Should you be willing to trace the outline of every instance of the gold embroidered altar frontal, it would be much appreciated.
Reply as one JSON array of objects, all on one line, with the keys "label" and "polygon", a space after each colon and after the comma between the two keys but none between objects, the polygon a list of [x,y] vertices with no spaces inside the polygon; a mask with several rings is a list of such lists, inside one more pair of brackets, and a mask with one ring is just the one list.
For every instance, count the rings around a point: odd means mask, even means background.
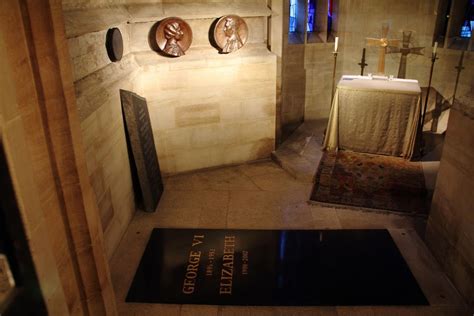
[{"label": "gold embroidered altar frontal", "polygon": [[358,152],[396,156],[410,159],[413,155],[417,130],[420,118],[421,100],[421,90],[417,81],[400,79],[390,80],[380,80],[357,76],[343,76],[338,84],[331,110],[323,148],[327,150],[347,149]]}]

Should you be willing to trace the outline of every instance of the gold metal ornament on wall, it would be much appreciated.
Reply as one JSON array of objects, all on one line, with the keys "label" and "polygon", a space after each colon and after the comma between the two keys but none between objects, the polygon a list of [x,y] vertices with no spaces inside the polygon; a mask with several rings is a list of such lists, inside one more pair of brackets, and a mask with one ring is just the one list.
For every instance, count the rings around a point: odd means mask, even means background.
[{"label": "gold metal ornament on wall", "polygon": [[236,15],[227,15],[222,17],[218,20],[214,29],[214,40],[215,42],[221,50],[221,53],[231,53],[239,49],[244,46],[247,41],[248,37],[248,27],[245,21],[240,17]]},{"label": "gold metal ornament on wall", "polygon": [[171,17],[165,19],[160,22],[158,27],[156,30],[156,42],[159,49],[165,54],[172,57],[179,57],[186,54],[185,53],[189,48],[192,42],[192,38],[193,36],[191,28],[188,23],[181,19],[177,17]]}]

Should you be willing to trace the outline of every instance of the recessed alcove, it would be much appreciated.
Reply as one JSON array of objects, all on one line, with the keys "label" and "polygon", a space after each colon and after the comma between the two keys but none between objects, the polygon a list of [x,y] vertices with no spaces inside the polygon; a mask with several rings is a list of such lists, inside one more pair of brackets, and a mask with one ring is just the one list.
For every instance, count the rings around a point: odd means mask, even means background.
[{"label": "recessed alcove", "polygon": [[[3,71],[0,87],[0,146],[5,151],[6,165],[16,200],[41,292],[50,315],[161,314],[165,315],[290,314],[466,314],[472,301],[472,197],[473,155],[472,54],[465,51],[462,70],[459,66],[461,50],[439,47],[431,89],[427,89],[433,38],[436,30],[438,3],[430,0],[404,0],[392,2],[348,0],[334,2],[332,28],[327,27],[327,1],[314,1],[325,15],[315,13],[316,32],[300,32],[296,45],[288,35],[289,0],[180,0],[149,3],[145,0],[67,0],[59,1],[0,1],[0,61]],[[153,228],[189,231],[201,229],[274,230],[283,237],[286,230],[322,231],[317,242],[324,246],[325,230],[385,230],[399,252],[431,306],[276,306],[268,307],[126,303],[125,299]],[[424,189],[434,196],[431,207],[421,214],[345,204],[312,204],[320,163],[328,153],[322,149],[331,108],[335,34],[340,38],[335,75],[336,84],[342,75],[357,75],[367,37],[380,37],[383,23],[390,24],[389,38],[401,38],[403,29],[413,30],[413,45],[426,47],[422,55],[408,57],[407,78],[416,79],[421,87],[421,101],[429,94],[424,132],[425,149],[430,149],[418,163]],[[128,90],[146,98],[155,144],[165,184],[164,194],[155,212],[145,213],[140,209],[126,132],[119,90]],[[173,15],[184,19],[194,31],[194,42],[183,57],[169,58],[155,52],[150,44],[158,21]],[[224,14],[239,14],[249,26],[249,40],[243,48],[230,54],[221,54],[209,40],[211,24]],[[364,183],[351,186],[348,175],[327,178],[342,187],[366,192],[385,179],[371,177],[385,167],[382,163],[358,172]],[[118,27],[123,37],[123,59],[112,63],[106,51],[107,31]],[[366,74],[377,69],[378,48],[366,48]],[[397,73],[400,54],[386,55],[386,75]],[[372,126],[352,117],[354,125],[370,130]],[[186,267],[172,256],[166,256],[174,267]],[[176,272],[179,293],[183,281],[181,271]],[[390,118],[388,123],[401,126],[400,120]],[[349,286],[360,293],[358,280]],[[343,257],[348,253],[341,248],[335,258]],[[372,254],[376,257],[385,251],[382,247]],[[402,194],[407,202],[416,195]],[[275,249],[282,252],[283,238]],[[297,26],[304,31],[307,19]],[[364,200],[378,199],[375,194]],[[348,272],[346,280],[355,280]],[[308,0],[300,1],[304,9]]]},{"label": "recessed alcove", "polygon": [[[288,1],[282,2],[280,55],[273,52],[279,39],[272,37],[277,14],[274,8],[270,9],[265,2],[132,4],[107,8],[79,8],[64,11],[70,51],[74,66],[76,94],[86,150],[88,169],[100,209],[105,239],[110,256],[116,248],[135,211],[125,143],[122,139],[123,127],[117,90],[126,88],[147,98],[155,143],[162,171],[167,176],[213,167],[245,163],[268,157],[275,148],[276,136],[280,131],[284,138],[296,139],[296,143],[286,142],[274,156],[289,172],[301,167],[303,171],[292,175],[306,181],[312,181],[317,164],[305,158],[301,146],[307,137],[318,134],[315,138],[319,143],[325,120],[329,114],[334,42],[335,35],[339,36],[339,60],[336,71],[336,78],[347,73],[357,74],[362,50],[367,36],[379,33],[384,20],[376,2],[364,3],[360,9],[353,3],[334,1],[331,30],[328,25],[328,1],[316,1],[315,32],[306,31],[308,1],[299,1],[299,17],[294,35],[288,33]],[[190,24],[194,32],[193,44],[184,56],[177,58],[167,58],[154,52],[150,44],[153,27],[158,21],[169,16],[179,16]],[[249,40],[244,48],[230,55],[219,54],[209,41],[209,28],[218,17],[230,12],[242,16],[249,27]],[[104,53],[102,38],[109,27],[119,27],[124,37],[124,58],[120,63],[111,64]],[[407,24],[412,28],[418,30],[415,34],[417,43],[430,47],[431,6],[425,3],[418,8],[418,20]],[[407,4],[391,6],[390,25],[390,37],[398,37],[406,23]],[[409,59],[409,75],[426,85],[427,60],[421,57]],[[437,65],[443,72],[455,66],[458,54],[448,50],[441,50],[444,60]],[[449,95],[452,84],[442,80],[442,76],[434,74],[438,96]],[[190,176],[183,188],[192,189],[206,181],[198,176]],[[399,58],[387,56],[387,71],[393,73],[398,69]],[[375,51],[367,50],[368,72],[375,71]],[[316,128],[302,127],[308,134],[300,133],[298,129],[303,122],[317,120]],[[278,154],[282,152],[303,157],[289,162]],[[182,190],[179,175],[171,179],[171,186]],[[366,9],[377,17],[367,20]],[[466,81],[461,83],[461,91],[467,91]],[[191,214],[186,213],[190,221],[197,225]],[[226,176],[240,178],[231,171]],[[437,106],[430,103],[429,112]],[[320,153],[310,158],[317,161]],[[163,223],[175,223],[166,218]],[[425,57],[431,52],[425,49]]]},{"label": "recessed alcove", "polygon": [[[162,173],[168,175],[206,168],[227,165],[268,158],[275,147],[277,74],[276,70],[277,58],[267,47],[268,18],[272,13],[263,0],[250,3],[167,3],[122,5],[110,7],[79,7],[64,11],[66,31],[73,68],[78,110],[84,137],[87,166],[100,209],[103,229],[110,256],[115,248],[134,211],[132,184],[125,141],[122,115],[118,91],[122,89],[133,91],[147,99],[154,138]],[[154,51],[150,41],[154,40],[154,24],[169,16],[176,16],[185,20],[193,29],[193,41],[190,49],[181,58],[168,58]],[[221,16],[230,13],[242,16],[249,29],[249,37],[245,46],[237,52],[225,55],[212,46],[210,40],[210,29],[213,22]],[[124,50],[123,59],[115,64],[109,60],[104,47],[105,34],[110,27],[118,27],[122,34]]]}]

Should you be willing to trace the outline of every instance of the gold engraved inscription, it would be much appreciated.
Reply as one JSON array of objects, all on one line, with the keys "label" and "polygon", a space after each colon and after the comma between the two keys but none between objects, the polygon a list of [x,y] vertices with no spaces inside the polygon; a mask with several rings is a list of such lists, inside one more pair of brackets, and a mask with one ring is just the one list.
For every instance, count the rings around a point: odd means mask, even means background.
[{"label": "gold engraved inscription", "polygon": [[235,246],[235,236],[225,236],[224,241],[224,248],[222,260],[223,264],[222,265],[219,295],[231,295],[232,293],[233,276],[234,268]]},{"label": "gold engraved inscription", "polygon": [[210,249],[208,255],[208,263],[206,267],[206,276],[213,276],[214,267],[215,257],[215,253],[216,253],[215,249]]},{"label": "gold engraved inscription", "polygon": [[[196,282],[198,276],[198,272],[201,255],[201,251],[197,251],[191,250],[188,257],[188,264],[186,269],[185,278],[183,284],[182,292],[185,294],[190,294],[194,293]],[[195,235],[192,242],[192,246],[194,247],[204,242],[204,235]]]},{"label": "gold engraved inscription", "polygon": [[249,261],[249,255],[248,251],[244,250],[246,251],[242,251],[242,275],[248,275]]}]

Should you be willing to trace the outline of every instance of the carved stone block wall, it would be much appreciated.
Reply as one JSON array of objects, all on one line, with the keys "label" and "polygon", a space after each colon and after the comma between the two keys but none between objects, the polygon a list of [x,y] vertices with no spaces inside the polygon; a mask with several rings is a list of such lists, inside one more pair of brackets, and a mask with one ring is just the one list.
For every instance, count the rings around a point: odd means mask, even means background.
[{"label": "carved stone block wall", "polygon": [[[117,7],[89,10],[81,10],[65,12],[65,21],[70,55],[73,68],[75,90],[86,158],[87,168],[98,206],[107,254],[110,259],[135,211],[134,196],[121,107],[119,89],[134,90],[135,79],[139,72],[139,68],[130,52],[130,26],[126,23],[129,17],[128,11],[123,8]],[[121,31],[124,44],[123,57],[121,61],[113,63],[109,60],[105,46],[106,33],[108,29],[117,26]]]},{"label": "carved stone block wall", "polygon": [[163,173],[170,174],[210,167],[245,162],[269,157],[274,148],[275,136],[276,70],[276,58],[263,45],[248,45],[229,56],[218,54],[214,51],[206,49],[190,49],[188,54],[178,60],[165,59],[153,53],[137,54],[137,61],[144,68],[138,83],[140,94],[147,98],[158,155]]},{"label": "carved stone block wall", "polygon": [[[72,293],[77,293],[72,285],[69,292],[63,290],[52,246],[63,246],[64,240],[52,242],[56,238],[64,237],[60,227],[48,227],[47,217],[52,218],[53,210],[44,208],[41,203],[42,193],[37,184],[39,181],[44,186],[44,190],[51,190],[51,186],[46,186],[48,175],[46,171],[42,174],[34,173],[33,164],[27,142],[27,136],[19,109],[26,98],[32,103],[35,96],[24,92],[21,98],[17,96],[17,89],[11,66],[8,62],[14,62],[14,66],[18,66],[17,71],[23,73],[23,68],[17,60],[12,60],[8,55],[4,37],[4,25],[0,25],[0,65],[3,70],[3,75],[0,79],[0,97],[3,101],[0,105],[0,142],[1,150],[5,152],[11,176],[14,183],[15,197],[19,206],[26,236],[29,240],[29,245],[43,297],[49,313],[56,315],[69,313],[68,304],[76,312],[81,312],[80,299],[66,296]],[[61,267],[61,271],[65,273],[70,272],[70,258],[67,252],[60,249],[55,252],[60,252],[65,264]],[[30,117],[30,124],[37,128],[39,123]],[[41,156],[41,164],[48,158]],[[49,206],[53,206],[54,202],[50,202]],[[8,208],[7,212],[14,212]],[[1,192],[5,194],[4,187]],[[27,80],[24,85],[28,86]]]},{"label": "carved stone block wall", "polygon": [[4,73],[0,85],[1,96],[4,101],[0,107],[0,141],[6,153],[15,193],[41,289],[49,314],[54,315],[112,315],[116,314],[115,303],[105,252],[98,209],[87,172],[81,133],[76,105],[70,59],[65,38],[64,21],[61,12],[61,3],[56,1],[4,1],[0,3],[0,54]]},{"label": "carved stone block wall", "polygon": [[[419,80],[421,86],[427,86],[429,77],[430,61],[432,42],[436,18],[436,1],[426,0],[405,0],[390,2],[374,0],[346,0],[339,2],[336,34],[339,38],[339,50],[336,83],[343,74],[355,75],[360,74],[359,64],[366,37],[379,37],[383,23],[387,21],[390,25],[389,38],[402,38],[401,30],[413,30],[414,45],[426,47],[424,56],[408,56],[407,78]],[[311,43],[306,45],[305,63],[306,81],[305,119],[318,119],[328,117],[330,108],[330,93],[332,69],[332,52],[334,48],[334,43]],[[456,75],[455,65],[457,65],[461,51],[449,49],[438,49],[438,55],[439,59],[436,64],[432,85],[446,98],[452,97]],[[472,78],[468,73],[474,71],[474,58],[469,53],[465,58],[465,69],[461,77],[458,89],[458,95],[462,96],[468,92],[473,83]],[[367,48],[366,59],[368,66],[365,70],[365,74],[377,72],[378,53],[377,48]],[[397,75],[400,59],[400,54],[387,54],[386,59],[386,75]],[[295,67],[293,71],[299,71]]]},{"label": "carved stone block wall", "polygon": [[283,140],[293,132],[304,120],[304,110],[306,94],[306,74],[304,66],[305,58],[305,47],[302,43],[297,45],[288,45],[284,51],[282,66],[282,108],[281,112],[282,128],[282,134]]},{"label": "carved stone block wall", "polygon": [[472,105],[472,94],[471,97],[471,115],[458,109],[451,110],[438,177],[434,194],[431,212],[428,223],[426,235],[426,242],[457,288],[471,306],[474,307],[474,199],[473,191],[474,180],[474,109]]},{"label": "carved stone block wall", "polygon": [[133,80],[138,72],[131,56],[127,56],[118,64],[113,64],[94,73],[94,76],[87,77],[75,83],[77,99],[81,121],[81,126],[86,154],[86,159],[90,180],[94,190],[99,208],[102,227],[108,256],[111,256],[129,222],[135,211],[133,190],[120,100],[119,89],[126,89],[133,90]]},{"label": "carved stone block wall", "polygon": [[[210,167],[268,158],[274,148],[275,137],[277,57],[267,49],[267,17],[272,13],[264,0],[208,1],[139,1],[133,0],[75,1],[63,0],[63,7],[70,54],[74,69],[75,91],[86,153],[87,167],[98,205],[108,256],[112,255],[135,210],[132,184],[118,89],[134,91],[147,99],[160,166],[164,175]],[[194,35],[192,46],[183,57],[173,59],[162,56],[151,50],[149,39],[155,37],[149,33],[155,23],[169,16],[178,16],[191,25]],[[249,38],[247,44],[237,52],[226,55],[219,54],[209,41],[209,29],[215,18],[232,13],[243,17],[249,28]],[[112,27],[119,27],[124,41],[124,58],[115,64],[109,61],[105,48],[106,31]]]}]

